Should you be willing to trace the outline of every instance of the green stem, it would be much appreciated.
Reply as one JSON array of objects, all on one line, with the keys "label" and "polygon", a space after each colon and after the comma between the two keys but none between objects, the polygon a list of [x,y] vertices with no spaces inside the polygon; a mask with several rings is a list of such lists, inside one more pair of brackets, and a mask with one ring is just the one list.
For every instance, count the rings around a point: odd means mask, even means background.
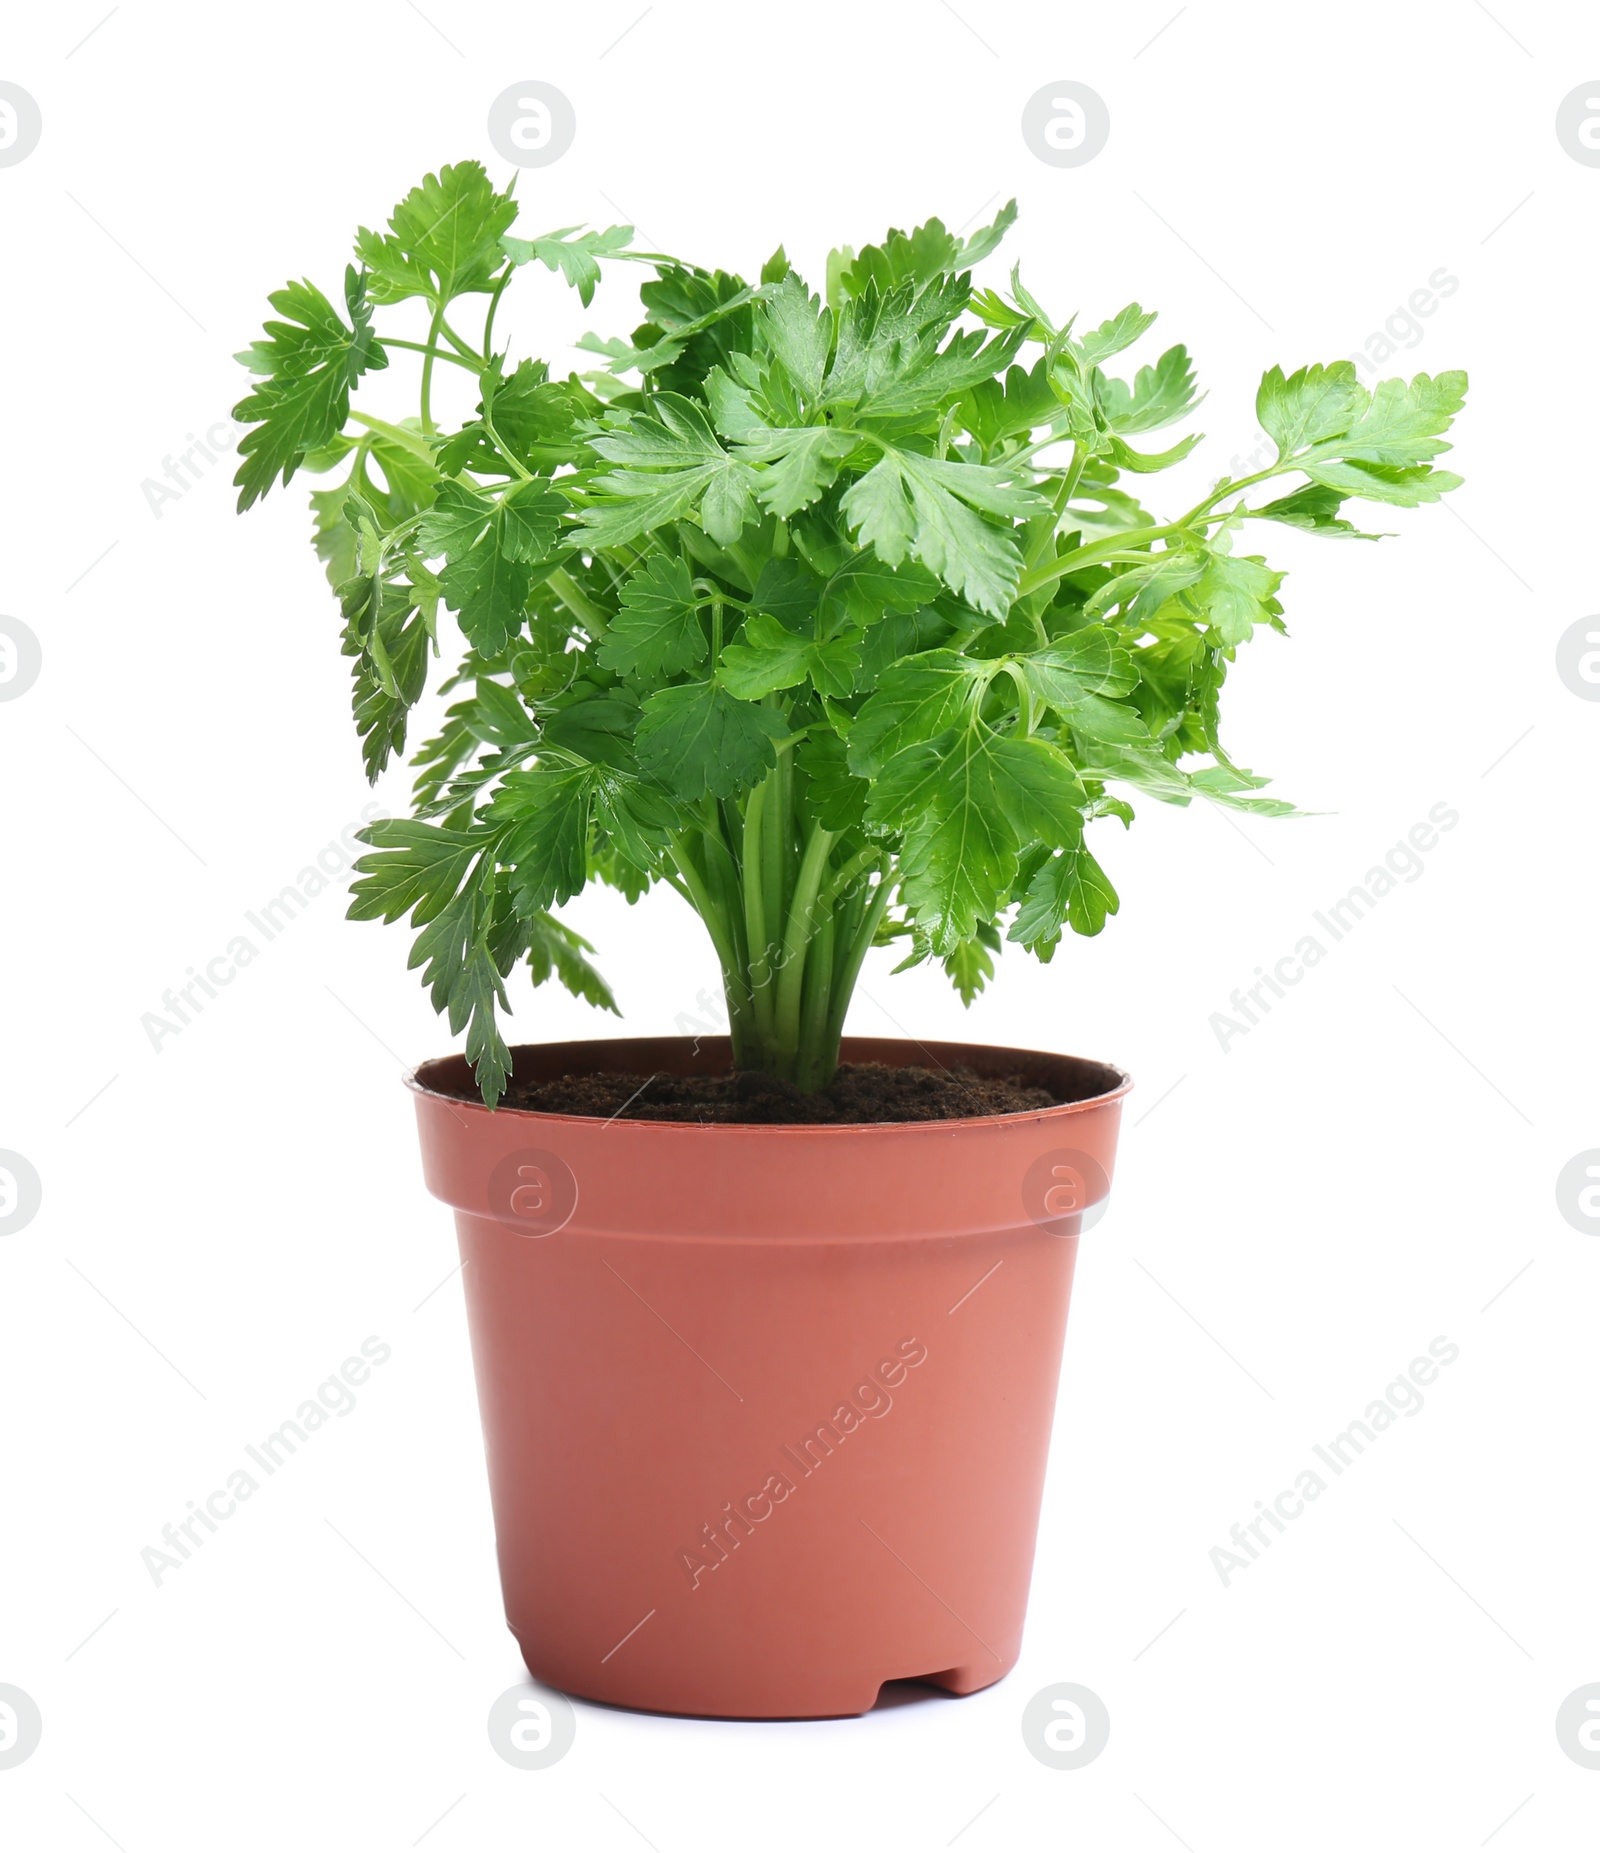
[{"label": "green stem", "polygon": [[657,862],[655,869],[656,876],[668,884],[692,909],[694,906],[693,897],[680,876],[663,862]]},{"label": "green stem", "polygon": [[1026,739],[1033,733],[1036,722],[1033,698],[1026,674],[1021,664],[1008,659],[1004,664],[1004,671],[1010,678],[1016,690],[1018,702],[1018,724],[1016,738]]},{"label": "green stem", "polygon": [[431,464],[435,462],[435,446],[417,433],[353,409],[349,415],[355,422],[386,438],[411,454]]},{"label": "green stem", "polygon": [[1023,574],[1015,596],[1019,599],[1099,562],[1109,554],[1134,546],[1149,544],[1173,536],[1181,530],[1178,523],[1124,531],[1103,541],[1079,547]]},{"label": "green stem", "polygon": [[765,887],[761,877],[766,809],[774,787],[775,770],[752,789],[746,803],[743,846],[743,897],[747,939],[750,955],[749,980],[758,1032],[764,1041],[770,1040],[773,1028],[773,1001]]},{"label": "green stem", "polygon": [[737,947],[727,921],[709,885],[696,864],[692,851],[692,831],[676,832],[671,840],[672,855],[691,903],[710,933],[722,972],[736,1066],[743,1065],[747,1054],[751,1021],[751,1003],[748,989],[737,953]]},{"label": "green stem", "polygon": [[1246,477],[1232,481],[1214,491],[1184,516],[1177,525],[1183,527],[1206,515],[1218,502],[1260,482],[1285,473],[1290,473],[1299,468],[1294,463],[1281,460],[1276,464]]},{"label": "green stem", "polygon": [[1073,550],[1023,574],[1015,594],[1018,600],[1085,568],[1117,558],[1124,551],[1147,546],[1186,533],[1201,524],[1229,519],[1228,514],[1211,512],[1219,502],[1265,480],[1302,469],[1294,460],[1286,460],[1215,490],[1176,522],[1127,531]]},{"label": "green stem", "polygon": [[[834,1061],[845,1018],[866,954],[873,942],[889,902],[894,883],[891,878],[889,862],[885,859],[880,869],[880,878],[850,943],[833,985],[833,1001],[826,1032],[828,1048]],[[831,1071],[824,1080],[831,1079]]]},{"label": "green stem", "polygon": [[822,1069],[832,1065],[826,1041],[826,1032],[831,1013],[831,993],[835,963],[835,916],[826,911],[806,953],[807,975],[799,1037],[799,1056],[795,1076],[797,1084],[803,1091],[812,1091],[825,1084]]},{"label": "green stem", "polygon": [[556,567],[547,576],[547,582],[567,609],[581,622],[592,638],[597,639],[605,634],[609,627],[607,615],[572,578],[564,568]]},{"label": "green stem", "polygon": [[786,924],[784,939],[784,965],[779,981],[774,1038],[780,1058],[791,1061],[799,1046],[800,1016],[808,946],[817,926],[816,905],[835,834],[818,825],[811,831],[801,863]]},{"label": "green stem", "polygon": [[776,832],[775,885],[769,896],[769,917],[775,926],[784,920],[795,891],[797,855],[796,842],[798,827],[795,805],[795,775],[793,743],[786,741],[776,750],[777,791],[776,816],[780,826]]},{"label": "green stem", "polygon": [[491,356],[492,330],[501,297],[515,272],[515,266],[509,264],[494,284],[485,318],[481,351],[486,362]]},{"label": "green stem", "polygon": [[861,851],[838,871],[829,881],[819,897],[818,906],[824,909],[831,908],[837,899],[860,875],[878,864],[881,860],[881,850],[870,847]]},{"label": "green stem", "polygon": [[485,432],[493,445],[520,480],[524,482],[532,480],[532,475],[514,455],[500,437],[489,416],[486,412],[481,421]]},{"label": "green stem", "polygon": [[704,802],[701,830],[705,846],[705,877],[708,888],[712,889],[736,965],[748,985],[750,955],[745,933],[738,866],[724,832],[717,802],[709,797]]},{"label": "green stem", "polygon": [[380,338],[379,345],[385,348],[399,348],[418,352],[436,359],[444,360],[480,375],[484,370],[482,362],[460,356],[447,350],[388,335]]},{"label": "green stem", "polygon": [[[786,914],[785,850],[792,826],[785,775],[790,749],[778,748],[774,767],[768,776],[770,788],[765,807],[759,859],[753,863],[754,878],[762,884],[764,917],[769,935],[775,935],[781,930]],[[763,942],[764,951],[773,943],[768,939]]]},{"label": "green stem", "polygon": [[432,371],[436,355],[438,337],[444,321],[444,306],[441,302],[436,309],[430,325],[421,376],[420,409],[421,422],[425,433],[432,435],[436,430],[431,414],[431,395]]},{"label": "green stem", "polygon": [[441,305],[438,318],[439,329],[460,354],[472,358],[476,363],[479,353],[455,331],[444,317],[443,305]]},{"label": "green stem", "polygon": [[1077,487],[1088,460],[1088,447],[1080,440],[1075,440],[1071,461],[1052,499],[1053,519],[1049,525],[1042,527],[1029,550],[1024,563],[1027,569],[1033,568],[1051,541]]}]

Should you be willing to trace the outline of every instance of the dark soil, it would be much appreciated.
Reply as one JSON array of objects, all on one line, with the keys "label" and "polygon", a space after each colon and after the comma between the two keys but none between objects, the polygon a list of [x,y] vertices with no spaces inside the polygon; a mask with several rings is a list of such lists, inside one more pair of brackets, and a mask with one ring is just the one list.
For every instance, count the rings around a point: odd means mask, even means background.
[{"label": "dark soil", "polygon": [[[514,1108],[591,1117],[766,1125],[874,1123],[949,1120],[1037,1110],[1058,1104],[1056,1094],[1019,1076],[984,1077],[964,1067],[942,1070],[873,1064],[842,1064],[831,1086],[817,1094],[805,1094],[781,1079],[750,1072],[689,1075],[610,1073],[565,1076],[545,1081],[511,1081],[502,1104]],[[469,1085],[460,1097],[477,1098]]]}]

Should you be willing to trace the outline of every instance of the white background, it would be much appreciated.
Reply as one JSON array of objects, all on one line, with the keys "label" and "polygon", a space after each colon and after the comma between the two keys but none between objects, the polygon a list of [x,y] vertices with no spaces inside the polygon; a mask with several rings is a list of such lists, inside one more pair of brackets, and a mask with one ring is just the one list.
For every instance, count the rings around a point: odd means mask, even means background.
[{"label": "white background", "polygon": [[[1595,1302],[1600,1245],[1557,1213],[1556,1174],[1599,1138],[1592,1069],[1596,706],[1557,680],[1556,639],[1594,607],[1596,170],[1557,144],[1557,103],[1600,70],[1600,30],[1576,8],[1451,3],[1082,7],[918,4],[614,4],[120,5],[14,17],[0,70],[42,106],[40,147],[0,176],[5,248],[4,606],[43,640],[38,686],[0,711],[6,887],[0,1141],[38,1167],[45,1207],[0,1246],[0,1676],[38,1701],[43,1745],[0,1779],[0,1836],[16,1848],[582,1847],[1117,1848],[1571,1847],[1593,1841],[1600,1787],[1555,1741],[1557,1704],[1600,1673],[1595,1574]],[[521,175],[522,230],[628,218],[649,245],[751,273],[779,240],[819,284],[825,251],[937,213],[961,227],[1017,194],[1022,216],[989,280],[1015,259],[1045,303],[1098,320],[1134,297],[1163,314],[1137,359],[1184,339],[1208,388],[1201,453],[1150,497],[1170,509],[1258,443],[1252,393],[1263,367],[1352,354],[1441,266],[1460,282],[1387,371],[1470,369],[1449,506],[1375,514],[1400,537],[1369,548],[1265,530],[1294,635],[1257,641],[1230,681],[1231,751],[1319,817],[1277,825],[1143,803],[1133,832],[1096,827],[1123,913],[1044,970],[1014,951],[970,1015],[938,976],[869,965],[851,1027],[1043,1046],[1116,1059],[1135,1073],[1113,1211],[1084,1242],[1022,1664],[974,1698],[900,1692],[862,1720],[780,1726],[677,1721],[580,1705],[574,1750],[545,1772],[514,1771],[490,1750],[486,1712],[522,1669],[501,1615],[459,1283],[448,1213],[422,1192],[402,1068],[449,1045],[406,963],[407,934],[347,923],[332,889],[159,1053],[140,1021],[368,803],[301,480],[239,522],[225,458],[156,517],[141,486],[237,400],[267,291],[303,273],[335,289],[352,236],[440,161],[484,157],[490,100],[534,76],[571,96],[579,136],[559,165]],[[635,1033],[669,1033],[716,972],[698,923],[665,891],[633,910],[600,891],[574,905]],[[157,1589],[139,1558],[372,1333],[394,1352],[337,1421]],[[1442,1333],[1460,1359],[1255,1565],[1224,1586],[1207,1556]],[[1271,1015],[1223,1051],[1208,1020],[1439,801],[1461,822]],[[520,279],[504,333],[564,368],[578,332],[630,330],[635,274],[613,269],[591,310],[542,270]],[[1018,1731],[1027,1698],[1061,1679],[1091,1686],[1110,1707],[1110,1748],[1080,1772],[1044,1768]],[[1094,86],[1112,113],[1109,146],[1080,170],[1043,166],[1018,131],[1027,97],[1064,77]],[[525,1040],[615,1030],[561,993],[520,990],[514,1028]]]}]

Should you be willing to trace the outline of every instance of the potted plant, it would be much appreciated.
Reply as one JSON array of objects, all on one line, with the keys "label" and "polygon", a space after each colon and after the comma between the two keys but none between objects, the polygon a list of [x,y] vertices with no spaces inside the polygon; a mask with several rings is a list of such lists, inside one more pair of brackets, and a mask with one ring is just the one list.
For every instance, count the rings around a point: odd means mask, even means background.
[{"label": "potted plant", "polygon": [[[246,362],[260,378],[241,406],[240,507],[304,469],[340,477],[314,494],[315,542],[341,606],[357,729],[372,779],[402,750],[450,611],[461,636],[441,729],[419,748],[412,814],[370,826],[350,914],[415,925],[413,960],[467,1053],[422,1065],[412,1080],[429,1187],[456,1208],[508,1616],[534,1675],[576,1694],[649,1708],[739,1717],[840,1715],[868,1708],[885,1679],[920,1675],[964,1693],[999,1679],[1018,1654],[1077,1234],[1108,1187],[1124,1074],[1100,1062],[1041,1052],[840,1037],[866,951],[898,942],[908,964],[937,959],[970,1002],[1005,938],[1048,963],[1065,931],[1098,934],[1118,900],[1087,839],[1091,823],[1133,821],[1132,797],[1286,814],[1220,742],[1218,697],[1237,650],[1260,628],[1283,632],[1278,572],[1238,544],[1247,520],[1355,539],[1347,499],[1411,507],[1459,482],[1434,463],[1466,387],[1460,372],[1363,387],[1348,361],[1264,375],[1255,410],[1278,456],[1168,520],[1145,511],[1140,480],[1186,458],[1199,436],[1142,448],[1198,403],[1182,345],[1124,379],[1106,369],[1155,319],[1133,304],[1091,330],[1054,317],[1013,274],[1007,294],[971,284],[1015,212],[963,240],[937,222],[832,256],[819,298],[777,250],[755,281],[632,250],[629,227],[516,236],[514,200],[470,161],[426,177],[379,232],[360,230],[341,301],[291,283]],[[553,912],[598,877],[634,900],[664,884],[704,921],[721,967],[730,1035],[506,1047],[498,1021],[514,967],[614,1009],[586,943]],[[529,264],[560,272],[588,306],[604,261],[644,263],[644,321],[628,339],[583,336],[594,369],[565,378],[496,344],[500,298]],[[351,406],[363,377],[404,359],[417,367],[417,415],[388,419]],[[447,373],[468,389],[450,418],[439,389]]]}]

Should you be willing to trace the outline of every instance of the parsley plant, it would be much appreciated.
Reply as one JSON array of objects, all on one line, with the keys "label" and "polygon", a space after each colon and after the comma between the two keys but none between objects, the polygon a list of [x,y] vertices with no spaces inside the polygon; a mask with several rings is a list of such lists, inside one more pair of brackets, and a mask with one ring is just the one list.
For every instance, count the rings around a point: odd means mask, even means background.
[{"label": "parsley plant", "polygon": [[[551,912],[598,876],[633,900],[663,881],[701,916],[722,968],[736,1063],[818,1089],[833,1077],[844,1016],[868,947],[904,939],[908,965],[935,957],[970,1003],[1006,936],[1047,963],[1065,930],[1095,935],[1119,903],[1085,836],[1096,819],[1133,820],[1128,793],[1276,815],[1292,810],[1222,750],[1217,706],[1229,664],[1258,626],[1283,631],[1278,572],[1235,545],[1247,519],[1366,540],[1341,511],[1349,498],[1405,507],[1435,500],[1461,480],[1434,464],[1467,385],[1460,371],[1362,387],[1349,361],[1265,373],[1255,409],[1279,456],[1168,521],[1145,511],[1136,482],[1187,457],[1199,433],[1152,453],[1135,446],[1197,405],[1188,353],[1175,345],[1127,381],[1104,369],[1156,319],[1135,303],[1088,331],[1049,315],[1012,272],[1010,293],[973,289],[970,269],[998,245],[1016,209],[964,241],[937,222],[829,257],[824,300],[776,252],[756,282],[631,249],[631,227],[513,236],[517,203],[470,160],[431,174],[396,207],[386,232],[359,230],[340,305],[303,281],[269,298],[280,319],[241,357],[259,379],[241,406],[240,508],[302,469],[343,477],[313,494],[315,540],[342,610],[357,729],[371,779],[402,749],[448,606],[465,642],[441,731],[417,751],[414,813],[367,829],[351,917],[411,918],[425,984],[466,1045],[488,1103],[502,1095],[510,1060],[497,1020],[514,965],[615,1010],[585,942]],[[597,369],[563,379],[496,346],[495,315],[507,285],[536,259],[591,301],[604,259],[645,262],[644,321],[629,340],[583,337]],[[402,359],[419,371],[418,414],[395,423],[351,407],[362,376]],[[458,429],[439,428],[432,389],[441,367],[472,374],[478,406]],[[378,312],[415,297],[427,319],[422,341],[378,331]]]}]

